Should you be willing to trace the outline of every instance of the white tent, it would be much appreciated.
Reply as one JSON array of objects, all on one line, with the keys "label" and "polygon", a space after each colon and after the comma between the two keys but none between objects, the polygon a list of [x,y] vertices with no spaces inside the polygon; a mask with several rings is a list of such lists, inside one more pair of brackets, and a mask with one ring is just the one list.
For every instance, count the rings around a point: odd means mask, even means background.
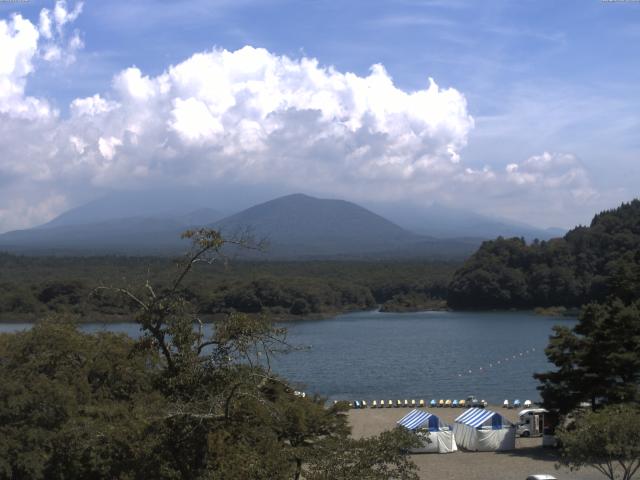
[{"label": "white tent", "polygon": [[471,408],[455,419],[453,429],[456,442],[462,447],[467,450],[476,451],[488,451],[511,450],[515,448],[516,428],[512,423],[502,417],[499,413],[484,409],[476,408]]},{"label": "white tent", "polygon": [[397,422],[400,425],[415,432],[422,440],[423,446],[409,450],[412,453],[449,453],[457,451],[457,445],[453,433],[450,428],[446,425],[441,424],[438,417],[428,412],[414,409]]}]

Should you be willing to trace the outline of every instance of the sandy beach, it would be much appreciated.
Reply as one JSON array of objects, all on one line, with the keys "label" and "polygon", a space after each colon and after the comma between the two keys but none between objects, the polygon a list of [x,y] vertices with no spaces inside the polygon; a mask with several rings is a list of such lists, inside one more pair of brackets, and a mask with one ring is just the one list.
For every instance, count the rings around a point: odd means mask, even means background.
[{"label": "sandy beach", "polygon": [[[553,449],[543,448],[541,438],[516,438],[516,450],[505,452],[470,452],[460,451],[449,454],[420,454],[411,456],[420,469],[420,478],[427,479],[476,480],[525,480],[528,475],[545,473],[555,476],[558,480],[569,479],[594,480],[603,478],[599,472],[591,468],[572,473],[567,468],[555,469],[556,453]],[[374,409],[369,408],[358,410],[350,410],[349,416],[353,437],[360,438],[370,436],[395,427],[397,421],[411,409],[405,408],[394,408]],[[452,423],[455,418],[462,413],[464,409],[438,408],[426,410],[436,415],[445,423]],[[512,422],[516,422],[518,411],[513,409],[504,409],[500,407],[490,406],[489,408],[499,412]]]}]

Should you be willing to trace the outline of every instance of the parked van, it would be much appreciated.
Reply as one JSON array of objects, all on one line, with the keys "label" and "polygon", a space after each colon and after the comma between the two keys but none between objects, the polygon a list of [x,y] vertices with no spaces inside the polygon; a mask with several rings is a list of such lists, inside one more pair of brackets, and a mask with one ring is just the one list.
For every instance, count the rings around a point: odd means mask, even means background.
[{"label": "parked van", "polygon": [[545,414],[549,413],[546,409],[540,408],[536,408],[532,409],[526,409],[519,412],[519,420],[517,426],[517,434],[522,437],[531,437],[542,436],[545,426],[545,420],[544,418]]}]

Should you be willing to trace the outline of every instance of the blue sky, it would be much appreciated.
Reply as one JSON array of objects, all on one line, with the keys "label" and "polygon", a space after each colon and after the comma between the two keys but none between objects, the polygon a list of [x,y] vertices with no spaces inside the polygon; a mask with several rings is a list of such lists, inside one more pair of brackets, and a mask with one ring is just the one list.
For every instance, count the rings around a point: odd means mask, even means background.
[{"label": "blue sky", "polygon": [[[637,196],[640,176],[640,65],[637,52],[640,41],[640,2],[521,0],[517,1],[415,0],[351,2],[243,0],[200,1],[114,0],[107,2],[86,1],[79,16],[66,24],[58,41],[63,49],[75,31],[84,46],[73,50],[66,61],[43,61],[42,34],[31,62],[34,70],[24,75],[24,96],[40,99],[57,111],[54,127],[48,119],[47,135],[69,135],[72,101],[96,95],[125,106],[122,91],[114,87],[114,77],[135,65],[143,78],[158,79],[171,65],[178,65],[199,52],[236,51],[246,45],[266,50],[273,58],[316,58],[320,69],[333,68],[337,73],[368,77],[373,64],[382,64],[395,89],[407,93],[428,89],[430,76],[442,90],[453,89],[465,100],[463,115],[442,117],[437,129],[449,128],[443,138],[432,132],[432,138],[397,161],[398,142],[384,149],[385,162],[372,157],[353,171],[342,163],[315,164],[315,158],[295,158],[285,170],[297,179],[286,182],[263,173],[270,168],[258,168],[255,175],[246,175],[255,163],[250,154],[236,172],[226,168],[208,170],[207,182],[237,182],[239,188],[255,188],[262,182],[284,192],[305,189],[305,172],[345,168],[343,176],[358,187],[336,186],[336,173],[308,187],[311,194],[345,197],[368,204],[389,201],[429,204],[434,201],[547,226],[567,226],[586,221],[595,211]],[[122,186],[118,174],[92,173],[87,169],[70,171],[67,176],[31,176],[13,164],[0,167],[0,175],[17,190],[39,193],[0,207],[0,230],[44,220],[99,193]],[[166,178],[149,166],[141,151],[130,153],[124,133],[115,131],[102,139],[114,139],[111,164],[128,152],[126,169],[143,161],[147,177],[125,184],[132,189],[166,183]],[[16,12],[37,25],[42,8],[54,9],[54,2],[36,0],[26,3],[0,3],[0,17],[9,23]],[[350,155],[350,146],[339,152],[319,151],[317,145],[305,155]],[[382,194],[377,187],[384,176],[397,184]],[[455,152],[452,168],[440,153],[451,145]],[[33,146],[33,160],[41,171],[44,154]],[[16,107],[0,107],[0,114],[17,119]],[[79,159],[56,157],[56,165],[78,163]],[[356,151],[364,141],[361,134],[348,142]],[[376,134],[403,136],[406,132],[377,129]],[[207,148],[223,149],[225,140],[218,139]],[[195,156],[192,145],[178,157]],[[388,163],[402,165],[402,171],[387,170]],[[379,175],[368,174],[384,163]],[[189,97],[183,92],[169,101]],[[96,130],[108,124],[94,121]],[[469,115],[474,120],[471,126],[464,122]],[[197,168],[185,161],[182,168]],[[68,1],[68,11],[78,4]],[[294,106],[301,112],[309,106]],[[284,132],[293,128],[284,122]]]}]

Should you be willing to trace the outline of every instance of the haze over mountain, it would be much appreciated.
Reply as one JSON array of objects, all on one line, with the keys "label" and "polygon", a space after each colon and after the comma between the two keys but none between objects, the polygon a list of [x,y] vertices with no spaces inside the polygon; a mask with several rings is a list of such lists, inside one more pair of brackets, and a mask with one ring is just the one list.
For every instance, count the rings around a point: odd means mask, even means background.
[{"label": "haze over mountain", "polygon": [[439,206],[404,211],[400,207],[388,211],[396,217],[384,217],[347,200],[321,199],[302,194],[288,195],[261,203],[226,217],[218,210],[203,206],[224,204],[227,210],[232,210],[232,203],[220,199],[220,194],[201,192],[144,191],[113,194],[67,211],[50,222],[32,229],[9,232],[0,236],[0,249],[21,253],[88,254],[112,253],[127,254],[175,254],[184,250],[188,244],[178,238],[185,228],[208,225],[231,235],[250,230],[256,239],[268,239],[269,247],[267,253],[253,253],[248,256],[263,258],[392,257],[462,257],[471,253],[484,238],[494,238],[499,235],[548,238],[550,233],[524,225],[508,224],[473,213]]},{"label": "haze over mountain", "polygon": [[72,225],[83,225],[135,217],[162,219],[172,219],[181,224],[204,224],[213,222],[225,216],[221,210],[208,207],[211,200],[203,190],[168,190],[135,191],[123,191],[110,194],[66,211],[49,222],[37,228],[45,228]]},{"label": "haze over mountain", "polygon": [[270,255],[280,256],[354,254],[358,253],[392,251],[424,240],[421,236],[403,229],[390,221],[356,204],[342,200],[320,199],[301,194],[294,194],[275,199],[255,206],[217,222],[211,225],[224,233],[233,235],[249,226],[256,238],[268,238]]},{"label": "haze over mountain", "polygon": [[543,240],[564,235],[567,230],[560,228],[553,228],[543,229],[534,227],[523,222],[518,222],[479,214],[472,211],[449,207],[435,202],[434,204],[419,208],[402,205],[389,204],[376,206],[374,210],[395,222],[402,227],[414,232],[438,238],[451,238],[466,237],[492,239],[498,236],[509,237],[523,237],[528,240],[538,239]]}]

